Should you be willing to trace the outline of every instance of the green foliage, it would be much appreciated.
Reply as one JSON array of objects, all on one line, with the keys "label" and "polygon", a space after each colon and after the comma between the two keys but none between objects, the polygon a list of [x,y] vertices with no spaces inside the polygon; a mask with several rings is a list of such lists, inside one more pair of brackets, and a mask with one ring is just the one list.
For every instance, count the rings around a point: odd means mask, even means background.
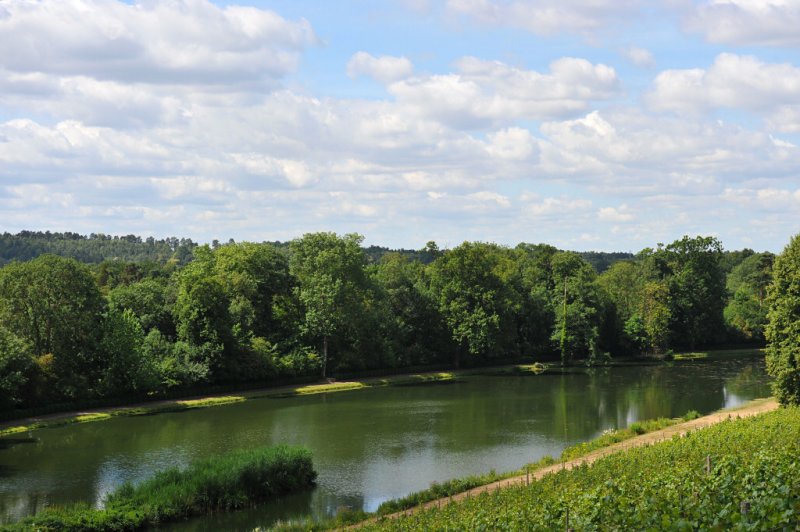
[{"label": "green foliage", "polygon": [[155,328],[164,334],[170,335],[175,333],[175,327],[172,317],[172,305],[174,301],[174,294],[170,292],[173,287],[164,279],[146,279],[126,285],[121,285],[111,290],[108,294],[109,310],[120,312],[126,310],[132,311],[141,323],[141,327],[146,333]]},{"label": "green foliage", "polygon": [[560,252],[553,256],[552,263],[554,286],[551,297],[560,303],[556,308],[555,322],[551,338],[558,347],[563,363],[571,363],[575,358],[588,356],[597,350],[599,335],[598,329],[601,306],[601,302],[595,282],[596,274],[593,268],[576,253]]},{"label": "green foliage", "polygon": [[144,356],[143,346],[145,337],[140,322],[131,310],[118,311],[110,310],[104,319],[102,338],[100,345],[105,369],[100,386],[100,392],[109,395],[121,395],[132,392],[144,393],[155,388],[158,377],[154,358]]},{"label": "green foliage", "polygon": [[0,324],[0,410],[9,409],[23,402],[26,388],[30,377],[35,371],[34,361],[30,353],[29,345]]},{"label": "green foliage", "polygon": [[29,262],[8,264],[0,270],[0,322],[18,337],[30,344],[33,354],[37,356],[52,354],[60,393],[67,397],[74,397],[93,389],[102,367],[97,360],[97,340],[104,303],[96,284],[87,267],[73,260],[49,255],[43,255]]},{"label": "green foliage", "polygon": [[725,278],[721,267],[722,249],[721,243],[713,237],[699,237],[691,238],[686,236],[676,241],[655,253],[655,258],[669,284],[670,320],[670,330],[672,338],[672,345],[692,349],[696,346],[710,344],[724,339],[723,312],[726,297]]},{"label": "green foliage", "polygon": [[[2,354],[7,369],[2,386],[11,391],[0,409],[35,407],[73,400],[93,400],[120,394],[155,396],[187,387],[313,377],[318,374],[382,370],[424,365],[485,363],[493,358],[580,359],[591,365],[607,363],[607,355],[659,354],[673,348],[727,341],[760,341],[765,322],[764,288],[771,278],[770,255],[745,251],[724,253],[715,238],[687,238],[636,255],[563,252],[544,244],[520,244],[513,249],[489,243],[469,242],[443,252],[433,241],[417,252],[362,246],[362,236],[312,232],[290,243],[234,243],[198,247],[188,241],[60,234],[27,233],[0,236],[22,255],[41,252],[16,245],[22,242],[60,249],[60,244],[115,249],[151,249],[134,262],[105,257],[91,269],[71,259],[44,255],[25,263],[13,262],[0,269],[0,324],[25,345],[28,356]],[[721,310],[726,300],[723,273],[729,271],[724,322]],[[598,276],[587,257],[605,272]]]},{"label": "green foliage", "polygon": [[768,322],[765,333],[768,342],[767,353],[767,371],[774,377],[773,390],[779,401],[783,404],[800,405],[800,235],[796,235],[776,259],[773,268],[773,281],[768,290],[769,303]]},{"label": "green foliage", "polygon": [[513,340],[514,330],[512,316],[513,309],[519,304],[519,296],[510,280],[514,273],[513,255],[509,249],[493,244],[465,242],[459,246],[443,254],[430,266],[430,283],[431,291],[453,339],[468,355],[484,357],[500,354],[507,349],[505,343]]},{"label": "green foliage", "polygon": [[105,531],[110,530],[135,530],[193,516],[240,509],[312,486],[316,477],[310,454],[306,449],[278,446],[233,452],[223,456],[195,462],[186,470],[172,469],[157,473],[154,477],[138,485],[125,484],[108,497],[104,510],[93,510],[86,504],[63,508],[50,508],[9,528],[14,529]]},{"label": "green foliage", "polygon": [[[800,446],[800,410],[788,408],[753,418],[724,422],[673,440],[612,455],[587,466],[551,474],[527,486],[514,486],[436,508],[420,511],[410,516],[366,525],[365,530],[551,530],[568,527],[578,530],[771,530],[794,529],[800,518],[800,465],[796,459]],[[712,467],[705,471],[708,458]]]},{"label": "green foliage", "polygon": [[360,246],[363,239],[361,235],[351,234],[340,237],[333,233],[310,233],[290,243],[290,271],[297,281],[294,294],[303,309],[303,316],[300,325],[301,330],[308,337],[317,341],[322,340],[322,376],[327,375],[329,340],[334,337],[343,353],[339,353],[339,365],[347,365],[343,360],[348,352],[358,349],[354,338],[362,327],[369,327],[369,306],[372,296],[365,268],[367,263],[365,254]]},{"label": "green foliage", "polygon": [[171,259],[182,265],[190,261],[195,244],[189,239],[180,239],[173,237],[157,240],[152,237],[144,239],[136,235],[116,236],[95,233],[87,236],[69,232],[61,233],[22,231],[18,234],[0,233],[0,265],[16,260],[27,261],[44,254],[52,254],[75,259],[84,263],[99,263],[111,259],[136,262],[153,261],[163,264]]},{"label": "green foliage", "polygon": [[772,279],[772,265],[775,257],[770,253],[760,253],[751,255],[738,264],[727,277],[726,286],[730,297],[724,312],[726,323],[737,332],[743,339],[753,341],[763,341],[767,317],[768,305],[766,299],[767,289]]}]

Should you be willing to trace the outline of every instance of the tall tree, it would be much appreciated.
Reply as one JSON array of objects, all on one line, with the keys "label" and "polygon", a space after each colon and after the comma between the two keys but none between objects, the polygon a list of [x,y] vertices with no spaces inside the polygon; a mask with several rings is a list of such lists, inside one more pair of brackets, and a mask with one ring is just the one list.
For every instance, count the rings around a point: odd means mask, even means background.
[{"label": "tall tree", "polygon": [[304,310],[302,329],[308,336],[322,340],[322,377],[326,377],[328,373],[330,340],[343,332],[346,327],[362,321],[369,285],[366,273],[367,258],[361,246],[364,237],[356,234],[350,234],[340,237],[334,233],[325,232],[306,234],[290,243],[290,271],[298,283],[294,291]]},{"label": "tall tree", "polygon": [[510,311],[518,302],[518,297],[507,278],[516,270],[511,251],[494,244],[465,242],[457,247],[444,253],[430,265],[431,290],[437,299],[440,311],[444,317],[453,339],[462,348],[456,351],[455,365],[459,366],[461,350],[472,356],[488,357],[506,350],[504,344],[516,342],[515,333]]},{"label": "tall tree", "polygon": [[0,270],[0,321],[13,333],[30,344],[33,354],[37,356],[52,354],[54,370],[58,378],[61,392],[68,397],[76,397],[96,388],[102,366],[97,359],[97,345],[104,302],[92,275],[88,268],[74,260],[50,255],[44,255],[25,263],[12,262]]},{"label": "tall tree", "polygon": [[596,274],[594,269],[576,253],[568,252],[560,252],[553,256],[552,265],[554,282],[553,299],[559,303],[556,309],[556,318],[551,338],[558,347],[563,363],[569,363],[576,357],[590,355],[596,350],[599,336],[600,314],[600,300],[595,282]]},{"label": "tall tree", "polygon": [[726,297],[725,280],[720,264],[722,253],[721,243],[716,238],[699,236],[692,238],[684,237],[655,252],[655,259],[661,270],[663,277],[669,282],[670,294],[671,344],[692,349],[699,345],[708,345],[723,340],[725,336],[723,312]]},{"label": "tall tree", "polygon": [[767,352],[767,370],[774,378],[773,391],[780,402],[785,405],[800,405],[800,234],[793,237],[788,245],[775,260],[773,270],[773,280],[768,291],[769,304],[768,323],[765,331],[768,343]]},{"label": "tall tree", "polygon": [[768,306],[766,302],[767,289],[772,279],[772,266],[774,259],[774,255],[770,253],[757,253],[749,256],[737,265],[730,273],[727,278],[726,284],[729,295],[729,300],[724,312],[725,319],[729,326],[745,340],[758,341],[764,341],[764,328],[766,324]]}]

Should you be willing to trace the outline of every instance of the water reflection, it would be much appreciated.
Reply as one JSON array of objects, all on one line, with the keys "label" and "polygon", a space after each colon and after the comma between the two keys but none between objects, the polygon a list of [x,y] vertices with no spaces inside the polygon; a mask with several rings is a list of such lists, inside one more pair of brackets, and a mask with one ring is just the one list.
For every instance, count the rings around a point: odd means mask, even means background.
[{"label": "water reflection", "polygon": [[106,495],[125,481],[139,482],[157,470],[231,450],[279,443],[300,444],[311,448],[319,475],[317,489],[277,504],[170,527],[196,530],[247,529],[296,516],[328,516],[342,507],[373,510],[382,502],[429,486],[431,482],[485,472],[511,470],[548,454],[556,457],[568,445],[594,437],[606,429],[623,427],[639,419],[680,416],[692,409],[704,413],[770,394],[761,357],[702,363],[613,368],[527,376],[474,378],[451,385],[374,389],[288,399],[264,399],[177,414],[129,418],[36,431],[27,436],[33,443],[0,446],[0,519],[6,522],[37,511],[47,505],[83,500],[101,506]]}]

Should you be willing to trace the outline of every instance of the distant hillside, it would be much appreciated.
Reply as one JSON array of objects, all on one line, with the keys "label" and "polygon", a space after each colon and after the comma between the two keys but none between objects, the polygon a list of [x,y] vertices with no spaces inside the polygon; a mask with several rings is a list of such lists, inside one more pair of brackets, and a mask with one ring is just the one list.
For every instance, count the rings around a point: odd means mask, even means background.
[{"label": "distant hillside", "polygon": [[73,258],[81,262],[93,264],[100,263],[106,260],[119,260],[127,262],[139,262],[152,261],[163,263],[174,258],[180,265],[191,261],[193,250],[198,245],[190,239],[179,239],[174,237],[158,240],[151,237],[144,239],[136,235],[114,236],[102,234],[93,234],[86,236],[70,232],[60,233],[23,231],[16,234],[4,233],[0,235],[0,266],[13,260],[26,261],[43,254],[53,254]]},{"label": "distant hillside", "polygon": [[608,269],[613,263],[623,260],[629,260],[634,258],[635,254],[624,252],[607,252],[588,251],[584,252],[577,252],[581,257],[593,266],[598,273],[601,273]]},{"label": "distant hillside", "polygon": [[[163,263],[174,258],[179,264],[185,264],[191,261],[194,249],[198,244],[187,238],[171,237],[157,240],[152,237],[143,238],[135,235],[115,236],[93,233],[87,236],[72,232],[22,231],[16,234],[4,233],[0,235],[0,266],[13,260],[26,261],[46,253],[73,258],[81,262],[92,264],[98,264],[106,260],[118,260],[126,262],[140,262],[151,261]],[[426,247],[420,250],[400,249],[372,245],[364,248],[370,262],[378,262],[387,253],[399,253],[413,260],[428,264],[434,260],[438,253],[438,249]],[[610,253],[590,251],[578,253],[600,273],[607,269],[613,262],[634,258],[632,253],[614,252]],[[288,242],[269,242],[279,247],[286,247]],[[221,244],[215,240],[211,247],[216,247]]]}]

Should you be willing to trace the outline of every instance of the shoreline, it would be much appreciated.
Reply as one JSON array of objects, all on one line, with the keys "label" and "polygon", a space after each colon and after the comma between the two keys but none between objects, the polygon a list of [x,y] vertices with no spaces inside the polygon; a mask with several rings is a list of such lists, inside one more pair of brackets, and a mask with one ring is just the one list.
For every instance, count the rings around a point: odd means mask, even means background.
[{"label": "shoreline", "polygon": [[373,517],[345,528],[354,529],[386,519],[395,519],[434,507],[440,508],[454,502],[474,497],[482,493],[494,491],[517,485],[525,485],[530,482],[539,480],[547,475],[564,469],[568,470],[585,465],[589,465],[604,457],[637,447],[649,445],[672,439],[677,436],[683,436],[689,432],[705,428],[729,419],[744,418],[759,415],[776,409],[780,406],[774,396],[752,400],[742,405],[728,409],[722,409],[702,417],[680,423],[655,431],[637,436],[590,452],[582,456],[539,468],[525,474],[517,475],[480,486],[446,497],[439,498],[404,510],[381,516]]},{"label": "shoreline", "polygon": [[[123,406],[114,406],[69,410],[51,414],[22,418],[0,422],[0,438],[43,428],[56,427],[78,423],[101,421],[117,417],[134,416],[185,411],[191,409],[212,407],[264,398],[276,399],[379,387],[419,385],[453,382],[473,376],[488,375],[532,376],[566,370],[589,369],[581,365],[562,367],[558,365],[534,362],[441,371],[419,372],[365,378],[260,388],[239,391],[192,395],[177,399],[167,399],[134,403]],[[675,360],[669,363],[711,358],[718,354],[726,354],[734,356],[762,351],[758,348],[750,349],[733,349],[677,354]],[[607,367],[660,364],[666,362],[649,359],[623,359],[614,361]]]}]

